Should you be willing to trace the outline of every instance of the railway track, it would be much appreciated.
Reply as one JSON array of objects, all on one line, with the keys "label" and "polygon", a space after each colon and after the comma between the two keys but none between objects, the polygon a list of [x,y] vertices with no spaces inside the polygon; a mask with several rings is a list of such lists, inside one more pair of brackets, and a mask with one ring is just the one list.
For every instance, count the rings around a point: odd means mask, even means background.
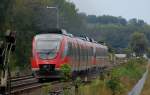
[{"label": "railway track", "polygon": [[[25,76],[15,77],[11,78],[11,95],[22,95],[20,94],[24,93],[34,90],[32,89],[37,89],[42,87],[46,84],[42,83],[39,83],[37,79],[36,79],[31,75],[27,75]],[[51,81],[50,83],[52,87],[51,91],[54,92],[52,91],[57,92],[62,91],[63,88],[64,90],[64,83],[61,82],[57,80],[53,80],[55,81]],[[82,83],[86,84],[93,80],[97,78],[98,74],[94,74],[91,78],[91,75],[87,76],[88,78],[88,80],[86,81],[82,81]],[[104,73],[108,71],[109,72],[113,67],[114,69],[114,65],[110,66],[109,68],[105,68],[104,72],[103,70]],[[67,87],[73,87],[74,85],[72,81],[68,82],[66,82],[66,85],[69,84]],[[83,78],[82,80],[84,80]]]},{"label": "railway track", "polygon": [[[41,87],[42,87],[42,84],[38,83],[38,82],[33,76],[29,75],[24,75],[26,76],[15,77],[11,78],[11,95],[20,95],[20,93],[25,93],[27,91]],[[8,95],[8,93],[6,94]]]},{"label": "railway track", "polygon": [[[43,83],[39,83],[38,80],[31,75],[27,75],[25,76],[15,77],[11,78],[11,95],[19,95],[30,92],[31,91],[32,93],[32,90],[40,88],[46,85]],[[53,81],[49,83],[51,83],[51,85],[56,85],[60,84],[60,81]]]},{"label": "railway track", "polygon": [[[32,90],[41,88],[42,87],[46,84],[42,83],[38,83],[38,81],[32,76],[28,75],[28,76],[17,77],[15,78],[11,78],[11,95],[19,95],[27,93],[31,91],[32,93]],[[67,82],[61,82],[57,80],[53,81],[50,82],[51,86],[51,91],[49,91],[53,93],[52,95],[55,93],[57,94],[55,95],[63,95],[62,93],[64,89],[68,89],[67,87],[71,88],[72,87],[75,85],[71,82],[73,81]],[[6,94],[8,95],[8,93]]]}]

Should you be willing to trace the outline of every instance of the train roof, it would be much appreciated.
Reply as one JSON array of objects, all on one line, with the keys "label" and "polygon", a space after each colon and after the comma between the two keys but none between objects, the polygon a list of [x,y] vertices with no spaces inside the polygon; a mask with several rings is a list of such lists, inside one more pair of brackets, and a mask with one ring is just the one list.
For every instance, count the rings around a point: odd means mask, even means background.
[{"label": "train roof", "polygon": [[[98,46],[96,47],[106,48],[107,50],[107,46],[100,44],[97,42],[93,40],[93,42],[92,42],[88,40],[85,40],[88,38],[80,37],[74,37],[74,36],[70,34],[66,35],[68,34],[54,33],[42,33],[44,34],[39,34],[35,36],[35,40],[40,39],[51,39],[55,38],[56,39],[60,39],[60,40],[64,37],[74,38],[75,39],[79,41],[84,41],[94,43],[96,43],[94,44]],[[71,36],[70,37],[70,35],[71,35]]]},{"label": "train roof", "polygon": [[58,34],[39,34],[35,36],[35,40],[40,39],[54,39],[52,38],[58,39],[62,39],[64,37],[62,35]]},{"label": "train roof", "polygon": [[53,33],[56,34],[65,34],[63,35],[67,34],[67,31],[64,29],[54,28],[50,28],[52,29],[45,30],[41,30],[40,29],[39,34],[42,34]]}]

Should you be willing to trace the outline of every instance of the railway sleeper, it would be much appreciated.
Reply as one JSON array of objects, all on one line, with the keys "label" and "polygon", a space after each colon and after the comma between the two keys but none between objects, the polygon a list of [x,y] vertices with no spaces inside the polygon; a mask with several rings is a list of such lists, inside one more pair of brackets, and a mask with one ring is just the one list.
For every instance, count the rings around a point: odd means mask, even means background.
[{"label": "railway sleeper", "polygon": [[50,90],[49,95],[63,95],[63,90],[60,90],[56,91],[51,91]]}]

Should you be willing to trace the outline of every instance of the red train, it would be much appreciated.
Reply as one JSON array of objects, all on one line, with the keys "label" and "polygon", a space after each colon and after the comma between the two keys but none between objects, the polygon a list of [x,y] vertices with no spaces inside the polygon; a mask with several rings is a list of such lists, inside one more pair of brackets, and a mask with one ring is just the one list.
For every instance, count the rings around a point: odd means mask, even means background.
[{"label": "red train", "polygon": [[35,36],[33,39],[32,48],[32,59],[31,61],[33,74],[39,79],[43,78],[47,78],[60,77],[59,72],[60,74],[60,68],[62,64],[68,64],[71,66],[72,72],[78,72],[95,69],[98,69],[107,65],[107,57],[108,59],[107,52],[107,47],[103,45],[99,44],[93,40],[92,39],[84,38],[73,37],[72,35],[68,34],[63,30],[59,30],[55,31],[51,31],[51,33],[40,34]]}]

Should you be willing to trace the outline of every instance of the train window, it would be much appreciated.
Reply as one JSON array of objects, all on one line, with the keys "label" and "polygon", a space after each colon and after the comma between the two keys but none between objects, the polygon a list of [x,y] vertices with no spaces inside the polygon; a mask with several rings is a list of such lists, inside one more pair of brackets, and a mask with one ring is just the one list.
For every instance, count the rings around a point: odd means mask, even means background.
[{"label": "train window", "polygon": [[87,64],[88,58],[88,50],[86,45],[85,52],[85,60]]},{"label": "train window", "polygon": [[73,42],[72,44],[72,52],[73,64],[75,61],[75,46]]},{"label": "train window", "polygon": [[80,43],[79,47],[80,51],[79,55],[80,53],[79,60],[81,64],[82,62],[82,45]]},{"label": "train window", "polygon": [[96,48],[96,58],[99,58],[100,56],[99,48]]},{"label": "train window", "polygon": [[102,52],[101,56],[104,57],[105,55],[105,50],[104,49],[100,51]]},{"label": "train window", "polygon": [[83,53],[84,53],[83,49],[83,45],[81,45],[81,59],[83,62],[83,55],[84,57]]},{"label": "train window", "polygon": [[91,52],[91,56],[93,56],[93,47],[89,48],[92,50],[90,50]]},{"label": "train window", "polygon": [[73,53],[72,47],[72,43],[70,41],[68,44],[68,51],[67,56],[72,56],[72,51]]},{"label": "train window", "polygon": [[93,46],[91,52],[92,50],[92,56],[94,56],[94,49]]},{"label": "train window", "polygon": [[65,43],[64,48],[62,55],[62,59],[63,58],[67,55],[68,49],[68,45],[69,44]]},{"label": "train window", "polygon": [[39,55],[40,58],[43,59],[51,59],[55,57],[59,49],[60,45],[60,41],[56,40],[47,40],[39,39],[41,40],[37,40],[36,45],[36,50],[38,51]]},{"label": "train window", "polygon": [[36,45],[36,49],[39,50],[54,50],[52,51],[57,50],[58,50],[60,45],[60,41],[58,40],[44,40],[40,39],[42,40],[37,40]]},{"label": "train window", "polygon": [[98,58],[102,57],[101,56],[101,54],[100,49],[102,48],[98,48]]},{"label": "train window", "polygon": [[77,55],[79,63],[80,61],[80,45],[78,44],[77,51]]},{"label": "train window", "polygon": [[89,56],[91,56],[91,50],[89,46],[88,50],[89,52]]},{"label": "train window", "polygon": [[84,61],[84,46],[82,46],[82,61]]},{"label": "train window", "polygon": [[102,55],[103,57],[106,56],[105,49],[102,50]]},{"label": "train window", "polygon": [[104,56],[107,56],[107,49],[105,49],[104,52]]},{"label": "train window", "polygon": [[101,48],[99,48],[99,58],[101,58],[103,54],[103,51],[102,53]]},{"label": "train window", "polygon": [[73,56],[73,45],[74,44],[70,43],[70,55]]},{"label": "train window", "polygon": [[86,49],[86,59],[88,65],[88,46]]},{"label": "train window", "polygon": [[83,61],[87,60],[86,59],[86,51],[84,46],[83,48]]},{"label": "train window", "polygon": [[89,47],[89,54],[90,52],[89,56],[91,57],[91,47]]},{"label": "train window", "polygon": [[91,47],[91,61],[92,63],[93,51],[93,47]]},{"label": "train window", "polygon": [[88,57],[89,53],[88,46],[87,47],[87,60],[88,62]]},{"label": "train window", "polygon": [[76,60],[78,60],[78,50],[76,45],[75,44],[74,53],[75,53],[74,58]]}]

